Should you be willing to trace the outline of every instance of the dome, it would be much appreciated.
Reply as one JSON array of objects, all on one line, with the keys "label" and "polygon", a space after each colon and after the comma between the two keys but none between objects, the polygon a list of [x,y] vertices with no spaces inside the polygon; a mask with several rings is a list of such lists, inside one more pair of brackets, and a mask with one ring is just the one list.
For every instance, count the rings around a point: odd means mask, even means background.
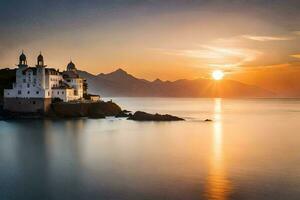
[{"label": "dome", "polygon": [[40,54],[37,58],[38,61],[43,61],[43,56]]},{"label": "dome", "polygon": [[22,50],[22,53],[19,57],[19,65],[17,66],[27,66],[27,62],[25,54],[24,54]]},{"label": "dome", "polygon": [[22,53],[19,58],[20,61],[26,61],[26,56],[22,51]]},{"label": "dome", "polygon": [[67,71],[71,71],[76,70],[75,64],[71,61],[67,66]]}]

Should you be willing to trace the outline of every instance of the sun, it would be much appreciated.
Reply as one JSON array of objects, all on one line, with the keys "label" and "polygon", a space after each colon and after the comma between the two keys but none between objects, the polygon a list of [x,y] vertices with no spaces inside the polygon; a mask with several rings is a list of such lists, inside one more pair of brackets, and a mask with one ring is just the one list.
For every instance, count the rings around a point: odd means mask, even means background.
[{"label": "sun", "polygon": [[215,80],[222,80],[224,76],[224,72],[220,70],[214,70],[212,73],[212,78]]}]

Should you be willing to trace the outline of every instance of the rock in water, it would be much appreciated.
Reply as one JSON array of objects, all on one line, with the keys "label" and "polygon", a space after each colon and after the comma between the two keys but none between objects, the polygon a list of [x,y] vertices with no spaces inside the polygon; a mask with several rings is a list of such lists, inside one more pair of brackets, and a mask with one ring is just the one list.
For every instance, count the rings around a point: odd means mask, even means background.
[{"label": "rock in water", "polygon": [[181,121],[185,119],[174,116],[166,114],[165,115],[157,114],[150,114],[145,112],[139,111],[138,111],[133,114],[133,115],[128,118],[129,120],[142,121]]},{"label": "rock in water", "polygon": [[131,116],[132,115],[130,111],[124,110],[121,111],[121,112],[114,116],[118,118],[122,118],[126,117],[127,118]]}]

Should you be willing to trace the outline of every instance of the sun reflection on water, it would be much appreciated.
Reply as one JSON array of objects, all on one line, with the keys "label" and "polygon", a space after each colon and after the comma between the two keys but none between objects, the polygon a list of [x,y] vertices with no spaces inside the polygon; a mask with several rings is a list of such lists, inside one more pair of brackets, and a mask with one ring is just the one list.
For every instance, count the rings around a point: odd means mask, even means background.
[{"label": "sun reflection on water", "polygon": [[223,140],[222,117],[222,99],[217,98],[214,102],[214,118],[213,133],[212,152],[210,158],[210,167],[206,185],[206,195],[207,199],[218,200],[227,200],[230,192],[230,183],[226,176],[226,172],[224,166],[223,144]]}]

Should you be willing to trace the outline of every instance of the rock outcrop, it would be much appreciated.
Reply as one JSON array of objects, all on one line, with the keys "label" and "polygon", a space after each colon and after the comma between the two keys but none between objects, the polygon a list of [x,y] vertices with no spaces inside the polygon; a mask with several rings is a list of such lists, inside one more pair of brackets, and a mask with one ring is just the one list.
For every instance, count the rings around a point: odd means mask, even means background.
[{"label": "rock outcrop", "polygon": [[107,101],[109,102],[105,102],[83,103],[63,103],[65,102],[56,103],[52,104],[52,112],[48,113],[48,116],[53,117],[60,117],[64,118],[73,117],[80,117],[101,118],[105,118],[105,116],[115,116],[121,112],[122,111],[120,107],[112,101]]},{"label": "rock outcrop", "polygon": [[136,112],[128,118],[129,120],[142,121],[181,121],[185,119],[181,118],[175,116],[169,115],[167,114],[163,115],[156,113],[157,114],[152,114],[140,111],[138,111]]},{"label": "rock outcrop", "polygon": [[131,116],[132,116],[131,111],[126,110],[122,110],[122,111],[115,116],[115,117],[120,118],[127,118]]}]

